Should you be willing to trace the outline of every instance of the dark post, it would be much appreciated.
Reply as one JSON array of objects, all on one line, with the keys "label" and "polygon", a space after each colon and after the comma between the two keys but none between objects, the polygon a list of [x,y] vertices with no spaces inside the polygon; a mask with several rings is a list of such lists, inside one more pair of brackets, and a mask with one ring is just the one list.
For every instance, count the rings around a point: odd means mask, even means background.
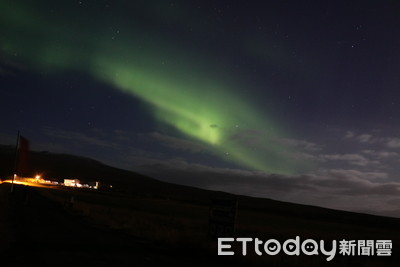
[{"label": "dark post", "polygon": [[18,166],[18,150],[20,135],[20,131],[18,130],[16,146],[15,155],[15,159],[14,170],[12,176],[12,181],[11,188],[10,192],[13,193],[14,181]]}]

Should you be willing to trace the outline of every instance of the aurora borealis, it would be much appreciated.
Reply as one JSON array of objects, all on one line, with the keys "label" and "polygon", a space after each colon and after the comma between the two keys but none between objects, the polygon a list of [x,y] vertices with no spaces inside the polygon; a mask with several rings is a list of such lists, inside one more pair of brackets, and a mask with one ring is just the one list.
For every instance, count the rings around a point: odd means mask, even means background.
[{"label": "aurora borealis", "polygon": [[[208,188],[312,204],[321,201],[321,205],[346,209],[362,209],[367,193],[353,199],[349,192],[378,192],[378,188],[397,188],[398,126],[398,37],[396,31],[398,5],[389,1],[379,4],[372,1],[339,1],[326,6],[316,2],[307,7],[293,1],[268,3],[172,1],[41,1],[37,2],[0,0],[0,60],[1,96],[8,100],[2,107],[4,127],[1,137],[8,144],[18,128],[32,139],[33,146],[39,149],[90,156],[116,166],[145,172],[160,179]],[[400,201],[393,192],[383,190],[383,196],[376,195],[375,206],[392,211]],[[343,203],[334,201],[332,196],[341,196]],[[348,207],[346,199],[355,204]]]},{"label": "aurora borealis", "polygon": [[[171,126],[186,136],[209,145],[211,150],[222,155],[229,155],[229,158],[244,166],[257,170],[275,173],[291,173],[298,167],[286,159],[289,151],[272,140],[281,136],[276,123],[250,105],[244,96],[240,96],[234,85],[226,81],[218,81],[210,71],[198,68],[199,56],[195,55],[189,60],[182,57],[180,51],[173,52],[163,46],[172,46],[167,43],[160,47],[155,45],[144,34],[134,30],[127,36],[123,36],[128,30],[124,28],[114,30],[115,37],[102,31],[95,33],[98,26],[87,25],[81,29],[80,25],[86,25],[86,17],[78,17],[74,26],[64,21],[53,21],[49,14],[43,14],[43,10],[35,6],[18,6],[13,2],[3,4],[7,7],[2,9],[3,25],[8,25],[8,34],[2,36],[7,40],[2,45],[2,51],[10,56],[17,55],[36,70],[55,71],[75,70],[85,72],[96,78],[112,85],[117,89],[133,95],[149,104],[149,109],[156,120]],[[234,135],[253,129],[263,132],[263,139],[258,148],[253,150],[233,139]],[[31,41],[33,36],[46,36],[41,42]],[[89,9],[89,16],[99,17],[98,12]],[[28,33],[18,31],[19,27],[30,28]],[[132,25],[139,27],[138,23],[134,21]],[[192,50],[185,53],[193,54]]]}]

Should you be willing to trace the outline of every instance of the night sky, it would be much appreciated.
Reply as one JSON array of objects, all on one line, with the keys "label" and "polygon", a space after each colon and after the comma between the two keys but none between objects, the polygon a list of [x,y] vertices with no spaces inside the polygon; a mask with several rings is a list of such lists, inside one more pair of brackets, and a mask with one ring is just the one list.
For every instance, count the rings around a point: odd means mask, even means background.
[{"label": "night sky", "polygon": [[210,189],[346,210],[388,215],[400,217],[400,15],[400,4],[396,1],[95,1],[24,1],[0,0],[0,144],[15,144],[17,131],[30,140],[32,149],[90,157],[110,165],[135,171],[166,181]]}]

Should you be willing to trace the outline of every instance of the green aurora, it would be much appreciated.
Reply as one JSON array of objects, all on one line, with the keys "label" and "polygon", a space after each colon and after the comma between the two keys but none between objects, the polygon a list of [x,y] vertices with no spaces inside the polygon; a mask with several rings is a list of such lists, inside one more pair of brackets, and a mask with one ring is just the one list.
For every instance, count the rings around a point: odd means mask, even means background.
[{"label": "green aurora", "polygon": [[115,27],[106,26],[111,17],[105,15],[102,10],[91,10],[79,11],[79,7],[73,7],[71,3],[60,3],[57,8],[65,10],[64,16],[57,16],[50,12],[44,13],[39,6],[17,4],[13,1],[0,1],[1,27],[0,48],[3,54],[16,59],[38,72],[82,71],[89,74],[94,78],[109,84],[146,102],[150,111],[158,122],[171,126],[190,139],[200,141],[209,147],[211,153],[249,169],[272,173],[291,174],[304,170],[305,162],[295,162],[290,156],[297,152],[279,143],[277,140],[286,136],[279,126],[264,114],[263,110],[251,105],[249,98],[239,93],[238,85],[229,79],[229,73],[223,70],[223,64],[197,55],[191,51],[159,36],[155,30],[142,28],[140,19],[125,23],[119,18],[114,19]]}]

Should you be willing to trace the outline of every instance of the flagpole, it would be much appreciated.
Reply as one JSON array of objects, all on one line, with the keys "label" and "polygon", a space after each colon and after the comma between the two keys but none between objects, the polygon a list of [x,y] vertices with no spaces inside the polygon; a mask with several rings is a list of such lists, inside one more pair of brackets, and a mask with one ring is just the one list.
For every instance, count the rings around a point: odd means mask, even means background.
[{"label": "flagpole", "polygon": [[10,192],[13,193],[14,181],[16,175],[18,164],[18,149],[20,137],[20,132],[18,129],[17,140],[16,145],[15,156],[14,171],[12,177],[11,189]]}]

